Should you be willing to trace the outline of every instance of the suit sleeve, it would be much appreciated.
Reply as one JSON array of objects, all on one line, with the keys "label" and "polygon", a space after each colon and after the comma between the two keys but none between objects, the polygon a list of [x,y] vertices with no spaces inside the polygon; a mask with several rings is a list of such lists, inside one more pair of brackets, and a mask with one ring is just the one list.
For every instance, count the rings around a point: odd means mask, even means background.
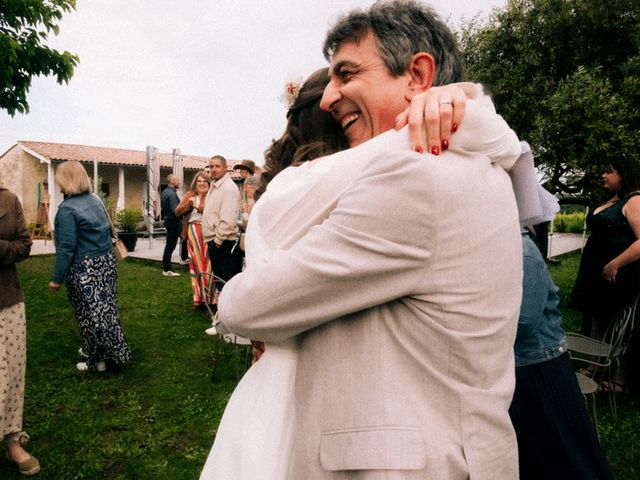
[{"label": "suit sleeve", "polygon": [[427,163],[424,158],[408,152],[394,154],[396,158],[376,158],[338,200],[334,210],[324,222],[311,228],[303,238],[287,250],[277,250],[269,260],[234,277],[222,291],[219,306],[219,315],[224,325],[237,334],[264,341],[280,341],[345,315],[383,304],[415,292],[437,241],[434,225],[434,206],[430,196],[431,189]]}]

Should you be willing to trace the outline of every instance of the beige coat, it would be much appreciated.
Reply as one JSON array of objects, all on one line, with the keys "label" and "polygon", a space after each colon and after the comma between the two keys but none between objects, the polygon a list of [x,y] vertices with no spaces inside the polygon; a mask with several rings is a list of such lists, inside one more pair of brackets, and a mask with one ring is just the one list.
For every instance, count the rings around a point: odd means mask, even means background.
[{"label": "beige coat", "polygon": [[[507,413],[514,386],[513,344],[521,295],[521,245],[516,208],[509,180],[503,170],[484,158],[454,146],[440,157],[422,156],[409,152],[406,131],[392,132],[327,159],[327,171],[299,191],[290,190],[289,208],[274,212],[274,224],[284,232],[298,231],[269,260],[235,277],[226,285],[219,303],[220,318],[232,331],[250,338],[276,342],[300,334],[301,342],[296,378],[296,445],[290,479],[398,478],[407,479],[515,479],[518,475],[516,439]],[[513,132],[501,139],[508,163],[516,160],[521,148]],[[264,236],[282,246],[276,228]]]},{"label": "beige coat", "polygon": [[205,207],[203,213],[203,234],[205,242],[215,241],[216,245],[220,246],[224,241],[236,240],[239,229],[237,223],[240,195],[237,187],[229,175],[225,174],[221,179],[211,183],[209,191],[206,198]]}]

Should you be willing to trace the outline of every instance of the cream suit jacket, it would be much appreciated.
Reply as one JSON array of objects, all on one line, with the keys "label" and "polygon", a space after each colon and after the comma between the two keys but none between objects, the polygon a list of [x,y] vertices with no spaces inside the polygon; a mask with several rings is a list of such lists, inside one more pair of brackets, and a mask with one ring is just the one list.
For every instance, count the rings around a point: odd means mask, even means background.
[{"label": "cream suit jacket", "polygon": [[[266,261],[232,279],[221,294],[219,316],[230,330],[249,338],[278,342],[299,334],[301,342],[296,378],[296,444],[290,479],[396,478],[409,479],[515,479],[518,475],[516,439],[507,413],[514,386],[513,346],[521,295],[521,245],[517,213],[511,184],[504,170],[483,157],[455,146],[439,157],[411,153],[406,131],[388,132],[358,147],[321,160],[327,166],[312,184],[305,187],[285,211],[276,212],[279,229],[299,231],[284,249],[278,250]],[[516,136],[510,130],[500,138],[506,164],[515,161],[521,150]]]}]

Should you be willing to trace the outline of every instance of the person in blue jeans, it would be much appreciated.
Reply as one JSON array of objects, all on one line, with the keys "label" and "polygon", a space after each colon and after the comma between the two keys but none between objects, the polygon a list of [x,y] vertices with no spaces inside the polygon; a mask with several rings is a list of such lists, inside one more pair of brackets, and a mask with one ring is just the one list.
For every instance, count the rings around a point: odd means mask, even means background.
[{"label": "person in blue jeans", "polygon": [[180,276],[180,274],[172,271],[171,262],[171,256],[176,246],[181,233],[182,225],[180,219],[175,215],[175,210],[180,200],[177,194],[177,189],[182,184],[180,179],[177,175],[170,174],[167,178],[167,186],[161,195],[161,211],[166,231],[166,241],[163,256],[163,276]]},{"label": "person in blue jeans", "polygon": [[559,300],[558,288],[554,285],[542,255],[528,233],[523,232],[523,295],[515,345],[516,385],[513,400],[509,411],[518,440],[520,479],[569,479],[592,480],[613,479],[612,474],[592,423],[579,387],[567,348],[565,333],[561,325],[562,319],[558,307]]}]

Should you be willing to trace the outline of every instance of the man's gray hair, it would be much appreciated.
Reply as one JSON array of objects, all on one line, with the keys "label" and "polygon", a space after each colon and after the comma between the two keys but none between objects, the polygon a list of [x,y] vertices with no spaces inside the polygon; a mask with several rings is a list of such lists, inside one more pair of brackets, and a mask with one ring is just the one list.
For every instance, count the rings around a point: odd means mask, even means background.
[{"label": "man's gray hair", "polygon": [[370,32],[374,33],[378,47],[378,51],[391,75],[400,76],[406,72],[413,56],[419,52],[426,52],[434,57],[436,69],[433,85],[437,86],[461,81],[465,78],[462,56],[453,33],[432,9],[413,0],[393,0],[391,1],[378,1],[366,11],[357,9],[342,17],[328,32],[323,48],[324,57],[329,61],[345,42],[359,42]]}]

